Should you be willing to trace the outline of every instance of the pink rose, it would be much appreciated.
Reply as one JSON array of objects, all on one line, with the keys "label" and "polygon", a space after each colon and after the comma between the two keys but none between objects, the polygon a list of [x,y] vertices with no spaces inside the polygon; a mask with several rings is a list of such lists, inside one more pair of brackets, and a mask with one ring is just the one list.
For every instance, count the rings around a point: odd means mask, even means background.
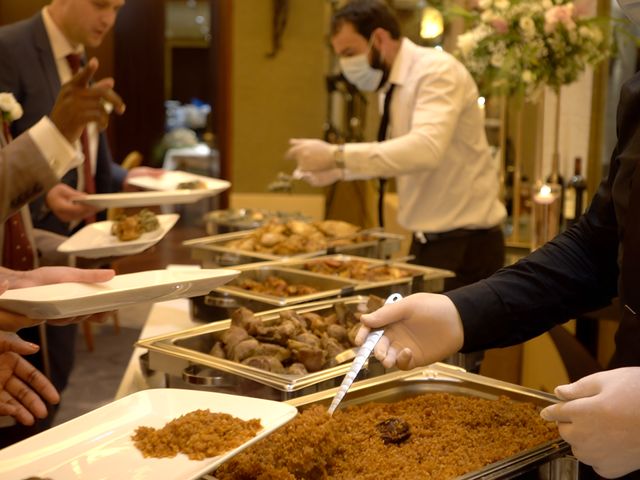
[{"label": "pink rose", "polygon": [[546,34],[554,32],[559,22],[568,30],[571,30],[575,28],[575,23],[573,20],[574,5],[570,3],[563,5],[556,5],[545,12],[545,24],[544,29]]},{"label": "pink rose", "polygon": [[576,0],[574,3],[574,7],[573,18],[579,18],[583,17],[590,16],[595,12],[595,0]]},{"label": "pink rose", "polygon": [[490,22],[492,27],[496,30],[496,32],[500,34],[504,34],[507,33],[508,29],[508,25],[505,19],[498,17],[496,17]]}]

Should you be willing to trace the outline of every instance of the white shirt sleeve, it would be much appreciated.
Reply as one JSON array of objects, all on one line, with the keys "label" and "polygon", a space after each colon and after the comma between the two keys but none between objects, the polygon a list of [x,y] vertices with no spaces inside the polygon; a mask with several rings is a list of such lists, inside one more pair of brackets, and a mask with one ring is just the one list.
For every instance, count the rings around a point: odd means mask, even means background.
[{"label": "white shirt sleeve", "polygon": [[30,136],[43,156],[54,172],[60,179],[67,171],[80,165],[82,161],[82,157],[73,145],[70,144],[49,118],[45,116],[28,131]]}]

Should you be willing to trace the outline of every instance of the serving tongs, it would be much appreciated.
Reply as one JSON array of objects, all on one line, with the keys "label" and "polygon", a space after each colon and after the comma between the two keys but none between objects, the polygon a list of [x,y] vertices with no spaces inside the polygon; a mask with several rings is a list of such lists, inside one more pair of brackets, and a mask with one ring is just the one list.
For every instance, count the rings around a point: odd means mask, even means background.
[{"label": "serving tongs", "polygon": [[[384,329],[377,329],[370,332],[367,336],[365,341],[358,351],[349,370],[346,374],[339,388],[334,397],[328,410],[329,415],[332,415],[344,397],[366,361],[372,352],[375,346],[384,334]],[[386,299],[385,304],[393,303],[403,298],[401,294],[394,293]]]}]

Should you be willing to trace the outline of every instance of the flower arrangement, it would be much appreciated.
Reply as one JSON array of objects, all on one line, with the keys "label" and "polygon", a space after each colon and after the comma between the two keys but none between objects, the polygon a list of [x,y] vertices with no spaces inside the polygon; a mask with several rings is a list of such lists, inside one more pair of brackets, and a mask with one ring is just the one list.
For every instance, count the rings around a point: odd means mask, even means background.
[{"label": "flower arrangement", "polygon": [[21,118],[23,114],[23,110],[20,104],[16,100],[13,94],[9,93],[0,93],[0,147],[1,147],[7,144],[11,141],[11,136],[9,127],[11,122]]},{"label": "flower arrangement", "polygon": [[9,93],[0,93],[0,111],[2,115],[2,119],[7,123],[17,120],[23,116],[23,110],[20,104],[16,100],[13,94]]},{"label": "flower arrangement", "polygon": [[523,96],[531,100],[542,85],[546,85],[558,92],[561,86],[572,83],[587,66],[596,64],[608,57],[612,52],[609,20],[587,15],[591,0],[474,0],[473,8],[465,15],[472,21],[472,27],[458,37],[458,55],[474,77],[483,95],[494,94],[510,96]]}]

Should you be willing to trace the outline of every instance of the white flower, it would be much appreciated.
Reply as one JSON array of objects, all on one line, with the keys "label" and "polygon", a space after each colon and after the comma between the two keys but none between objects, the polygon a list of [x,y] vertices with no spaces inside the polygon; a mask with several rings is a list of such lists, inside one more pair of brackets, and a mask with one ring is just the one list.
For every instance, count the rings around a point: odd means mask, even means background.
[{"label": "white flower", "polygon": [[501,67],[503,63],[504,59],[504,53],[501,51],[496,51],[491,55],[491,59],[490,61],[491,65],[497,68]]},{"label": "white flower", "polygon": [[542,7],[546,10],[550,9],[553,5],[552,1],[550,0],[542,0]]},{"label": "white flower", "polygon": [[535,24],[532,18],[528,16],[522,16],[519,21],[519,25],[526,39],[530,39],[534,37],[535,33]]},{"label": "white flower", "polygon": [[474,33],[472,32],[467,32],[459,35],[457,41],[457,45],[461,52],[464,57],[468,56],[471,51],[476,47],[477,43]]},{"label": "white flower", "polygon": [[485,10],[489,8],[492,4],[492,1],[494,0],[479,0],[478,5],[479,8],[483,10]]},{"label": "white flower", "polygon": [[524,70],[522,73],[521,77],[523,82],[528,83],[526,84],[533,82],[534,78],[534,77],[533,73],[529,70]]},{"label": "white flower", "polygon": [[4,117],[10,122],[21,118],[23,114],[23,110],[20,104],[16,100],[13,94],[9,93],[0,93],[0,112],[2,112]]},{"label": "white flower", "polygon": [[499,10],[506,10],[510,5],[510,1],[508,0],[495,0],[495,4],[494,2],[495,7]]}]

